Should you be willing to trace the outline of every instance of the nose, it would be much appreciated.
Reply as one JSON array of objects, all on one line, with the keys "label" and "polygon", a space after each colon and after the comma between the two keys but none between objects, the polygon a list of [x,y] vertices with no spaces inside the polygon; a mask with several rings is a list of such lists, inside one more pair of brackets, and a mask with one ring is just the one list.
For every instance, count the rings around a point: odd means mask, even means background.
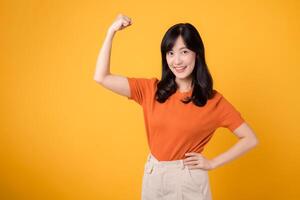
[{"label": "nose", "polygon": [[174,64],[178,66],[179,65],[180,65],[182,61],[180,56],[176,55],[178,56],[175,56],[174,60]]}]

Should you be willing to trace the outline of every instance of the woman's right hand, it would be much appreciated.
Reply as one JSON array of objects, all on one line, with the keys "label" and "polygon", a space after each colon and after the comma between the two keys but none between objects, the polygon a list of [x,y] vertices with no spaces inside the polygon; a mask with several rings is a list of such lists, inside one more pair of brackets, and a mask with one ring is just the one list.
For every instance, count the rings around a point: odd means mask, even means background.
[{"label": "woman's right hand", "polygon": [[118,14],[118,16],[117,17],[113,23],[109,28],[110,31],[116,32],[125,28],[131,25],[132,23],[131,19],[128,17],[122,14]]}]

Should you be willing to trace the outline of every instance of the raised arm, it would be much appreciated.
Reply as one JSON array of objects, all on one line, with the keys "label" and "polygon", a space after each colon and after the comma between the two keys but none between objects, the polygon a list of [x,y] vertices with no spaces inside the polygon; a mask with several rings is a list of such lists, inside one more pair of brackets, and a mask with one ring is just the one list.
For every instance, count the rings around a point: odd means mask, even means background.
[{"label": "raised arm", "polygon": [[109,28],[106,34],[106,36],[104,42],[97,59],[96,68],[94,76],[94,80],[99,84],[108,89],[118,94],[129,97],[130,95],[130,90],[128,81],[127,77],[119,75],[111,74],[110,71],[110,57],[112,45],[113,38],[117,31],[124,29],[126,27],[130,26],[132,23],[130,18],[124,15],[120,14],[119,14],[116,19],[113,23]]}]

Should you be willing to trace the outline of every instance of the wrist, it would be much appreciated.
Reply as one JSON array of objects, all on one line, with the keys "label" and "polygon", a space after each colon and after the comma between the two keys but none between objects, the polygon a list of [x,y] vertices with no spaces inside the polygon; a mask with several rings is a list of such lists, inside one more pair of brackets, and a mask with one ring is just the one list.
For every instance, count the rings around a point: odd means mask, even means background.
[{"label": "wrist", "polygon": [[216,160],[212,159],[211,161],[210,159],[210,163],[213,170],[214,169],[218,167],[218,164]]},{"label": "wrist", "polygon": [[107,32],[107,34],[114,35],[116,32],[114,29],[110,27]]}]

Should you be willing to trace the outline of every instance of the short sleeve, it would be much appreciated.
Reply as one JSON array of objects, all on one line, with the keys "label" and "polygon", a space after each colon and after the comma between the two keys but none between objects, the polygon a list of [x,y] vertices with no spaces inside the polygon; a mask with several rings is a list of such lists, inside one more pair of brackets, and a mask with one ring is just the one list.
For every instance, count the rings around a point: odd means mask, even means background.
[{"label": "short sleeve", "polygon": [[157,80],[157,78],[141,78],[127,77],[130,89],[130,97],[128,97],[129,100],[133,100],[139,104],[142,105],[146,102],[147,99],[149,99],[153,98],[155,90],[155,84]]},{"label": "short sleeve", "polygon": [[238,110],[222,95],[217,105],[218,115],[219,126],[222,127],[227,128],[233,132],[236,128],[237,128],[244,122],[245,122],[244,118],[243,118]]}]

